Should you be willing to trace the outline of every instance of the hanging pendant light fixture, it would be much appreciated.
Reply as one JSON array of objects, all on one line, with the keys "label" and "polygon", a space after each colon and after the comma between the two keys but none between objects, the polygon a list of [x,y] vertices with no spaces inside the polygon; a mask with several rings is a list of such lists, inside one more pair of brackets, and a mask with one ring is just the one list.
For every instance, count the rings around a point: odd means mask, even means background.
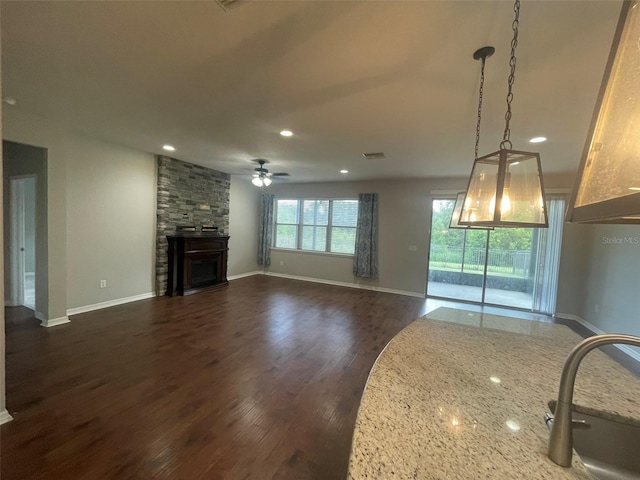
[{"label": "hanging pendant light fixture", "polygon": [[[486,59],[494,54],[495,48],[491,46],[485,46],[475,51],[472,57],[476,60],[481,60],[481,71],[479,91],[479,97],[477,117],[474,160],[478,158],[481,119],[484,85]],[[466,194],[466,192],[460,192],[457,195],[449,226],[449,229],[470,229],[493,230],[493,227],[489,227],[465,225],[459,223]]]},{"label": "hanging pendant light fixture", "polygon": [[512,116],[511,105],[513,98],[513,86],[515,78],[516,62],[515,50],[518,43],[520,0],[516,0],[514,4],[515,18],[512,24],[513,38],[511,43],[510,64],[511,70],[508,79],[507,110],[505,116],[505,128],[499,151],[476,159],[473,166],[460,218],[460,225],[504,227],[548,227],[548,222],[541,170],[540,157],[538,153],[513,150],[510,138],[510,121]]},{"label": "hanging pendant light fixture", "polygon": [[624,1],[616,32],[590,127],[567,216],[569,222],[592,223],[640,224],[640,143],[638,135],[640,128],[640,100],[638,96],[638,76],[640,72],[640,1]]}]

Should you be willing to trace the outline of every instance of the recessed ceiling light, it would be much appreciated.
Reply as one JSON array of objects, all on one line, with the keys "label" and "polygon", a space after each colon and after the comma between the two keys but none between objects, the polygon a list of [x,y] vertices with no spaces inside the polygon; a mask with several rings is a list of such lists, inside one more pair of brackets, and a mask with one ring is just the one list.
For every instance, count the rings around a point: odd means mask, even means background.
[{"label": "recessed ceiling light", "polygon": [[167,144],[162,147],[164,150],[172,152],[176,150],[175,147],[172,146]]},{"label": "recessed ceiling light", "polygon": [[281,132],[280,130],[280,135],[284,137],[289,137],[293,136],[293,132],[289,130],[282,130]]},{"label": "recessed ceiling light", "polygon": [[547,139],[546,137],[540,136],[538,137],[534,137],[529,140],[530,143],[541,143],[546,141]]},{"label": "recessed ceiling light", "polygon": [[345,169],[344,169],[340,170],[341,175],[342,174],[346,174],[350,172],[349,171]]},{"label": "recessed ceiling light", "polygon": [[14,98],[10,97],[2,97],[2,101],[6,104],[11,105],[9,106],[14,106],[18,103],[17,102]]},{"label": "recessed ceiling light", "polygon": [[636,191],[640,191],[640,187],[628,187],[629,190]]}]

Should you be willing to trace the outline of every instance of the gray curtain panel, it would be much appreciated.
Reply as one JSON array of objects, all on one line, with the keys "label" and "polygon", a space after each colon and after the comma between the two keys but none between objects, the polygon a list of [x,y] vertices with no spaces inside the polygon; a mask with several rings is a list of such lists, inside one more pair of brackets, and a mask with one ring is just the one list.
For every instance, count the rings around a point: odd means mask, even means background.
[{"label": "gray curtain panel", "polygon": [[368,278],[378,278],[378,272],[378,193],[365,193],[359,195],[358,219],[356,233],[355,251],[353,269],[354,276]]},{"label": "gray curtain panel", "polygon": [[262,266],[269,266],[271,262],[270,252],[270,248],[272,244],[273,234],[274,195],[266,194],[261,194],[260,219],[260,224],[258,248],[257,263]]}]

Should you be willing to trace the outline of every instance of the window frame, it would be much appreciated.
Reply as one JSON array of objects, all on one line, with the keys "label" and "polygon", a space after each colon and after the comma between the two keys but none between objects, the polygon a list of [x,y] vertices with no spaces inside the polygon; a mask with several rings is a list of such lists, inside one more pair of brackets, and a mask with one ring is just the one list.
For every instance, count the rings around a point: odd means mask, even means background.
[{"label": "window frame", "polygon": [[[332,228],[350,228],[357,232],[357,213],[356,216],[356,226],[352,227],[346,226],[337,226],[333,225],[333,219],[334,201],[355,201],[359,208],[359,202],[357,198],[334,198],[312,197],[314,198],[300,197],[294,198],[290,197],[274,198],[274,221],[273,225],[274,231],[272,244],[271,248],[277,250],[315,254],[353,257],[355,253],[331,252]],[[304,224],[304,201],[329,201],[328,219],[326,225]],[[302,248],[303,234],[303,228],[306,227],[324,227],[327,229],[326,233],[325,250],[314,250]],[[278,223],[278,200],[284,200],[297,201],[297,217],[298,224],[284,223]],[[277,233],[278,225],[296,225],[296,247],[294,248],[277,246]],[[354,251],[355,249],[355,236],[354,238]]]}]

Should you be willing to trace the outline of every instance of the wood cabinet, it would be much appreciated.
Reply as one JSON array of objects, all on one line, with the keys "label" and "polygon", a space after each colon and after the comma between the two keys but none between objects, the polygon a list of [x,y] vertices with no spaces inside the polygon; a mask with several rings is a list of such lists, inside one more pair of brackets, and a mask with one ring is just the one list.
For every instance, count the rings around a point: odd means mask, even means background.
[{"label": "wood cabinet", "polygon": [[184,233],[167,236],[168,244],[168,275],[166,295],[171,296],[192,294],[207,289],[228,285],[227,274],[228,244],[229,236],[197,233]]}]

